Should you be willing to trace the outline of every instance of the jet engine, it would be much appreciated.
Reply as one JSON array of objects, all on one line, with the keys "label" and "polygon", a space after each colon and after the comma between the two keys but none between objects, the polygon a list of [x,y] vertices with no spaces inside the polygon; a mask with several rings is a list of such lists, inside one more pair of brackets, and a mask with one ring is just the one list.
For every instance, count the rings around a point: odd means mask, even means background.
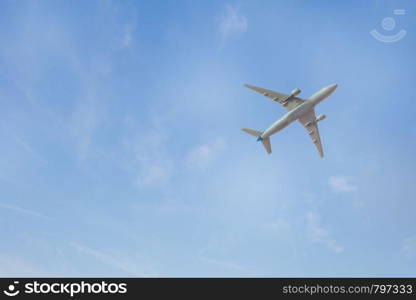
[{"label": "jet engine", "polygon": [[326,117],[326,115],[322,114],[320,115],[316,118],[316,122],[324,120]]},{"label": "jet engine", "polygon": [[299,88],[297,88],[295,89],[291,92],[290,96],[292,96],[292,97],[297,95],[302,92],[301,91]]}]

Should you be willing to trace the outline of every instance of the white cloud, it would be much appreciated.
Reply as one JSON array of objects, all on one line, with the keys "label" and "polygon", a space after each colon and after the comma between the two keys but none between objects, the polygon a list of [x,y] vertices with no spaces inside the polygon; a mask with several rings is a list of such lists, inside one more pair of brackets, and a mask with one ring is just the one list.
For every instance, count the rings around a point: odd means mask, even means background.
[{"label": "white cloud", "polygon": [[230,5],[226,5],[224,14],[220,18],[218,29],[221,36],[222,42],[223,42],[232,36],[244,33],[246,32],[248,27],[248,23],[246,17],[239,14],[238,9]]},{"label": "white cloud", "polygon": [[306,227],[308,237],[312,242],[319,243],[324,245],[330,250],[336,253],[340,253],[344,251],[344,248],[339,245],[335,239],[331,238],[328,230],[321,225],[320,217],[318,213],[313,212],[309,212],[306,217],[307,217],[307,229]]},{"label": "white cloud", "polygon": [[352,183],[353,179],[352,177],[338,176],[333,176],[329,177],[328,182],[330,186],[334,191],[339,192],[353,192],[357,190],[357,186],[356,185]]},{"label": "white cloud", "polygon": [[223,139],[219,139],[205,144],[199,145],[195,147],[188,153],[187,158],[187,165],[192,168],[203,170],[207,169],[212,162],[216,159],[221,152],[225,150],[226,144]]},{"label": "white cloud", "polygon": [[412,236],[414,237],[410,237],[403,239],[402,244],[402,248],[401,250],[404,256],[408,258],[411,258],[416,257],[416,236]]}]

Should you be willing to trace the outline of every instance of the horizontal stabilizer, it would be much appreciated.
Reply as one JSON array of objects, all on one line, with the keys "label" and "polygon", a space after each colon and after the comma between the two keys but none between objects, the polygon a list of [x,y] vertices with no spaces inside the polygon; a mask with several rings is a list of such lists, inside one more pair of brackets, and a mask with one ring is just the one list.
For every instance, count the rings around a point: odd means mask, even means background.
[{"label": "horizontal stabilizer", "polygon": [[241,130],[247,133],[256,137],[258,137],[262,135],[262,133],[263,132],[254,130],[252,129],[244,128]]}]

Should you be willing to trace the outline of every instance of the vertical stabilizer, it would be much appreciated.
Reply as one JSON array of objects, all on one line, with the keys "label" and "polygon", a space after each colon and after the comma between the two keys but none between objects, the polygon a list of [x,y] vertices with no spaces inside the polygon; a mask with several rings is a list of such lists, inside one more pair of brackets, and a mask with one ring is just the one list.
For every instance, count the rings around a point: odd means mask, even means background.
[{"label": "vertical stabilizer", "polygon": [[270,140],[270,137],[266,137],[268,138],[261,139],[261,141],[264,147],[268,154],[271,154],[272,152]]}]

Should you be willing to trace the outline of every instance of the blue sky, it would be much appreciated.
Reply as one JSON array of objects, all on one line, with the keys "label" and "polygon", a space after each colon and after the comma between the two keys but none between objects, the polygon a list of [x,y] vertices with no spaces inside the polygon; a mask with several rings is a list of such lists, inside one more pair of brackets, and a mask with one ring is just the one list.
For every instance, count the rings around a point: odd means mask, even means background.
[{"label": "blue sky", "polygon": [[[414,1],[172,1],[0,1],[0,239],[0,276],[410,276],[414,276],[416,267],[415,174],[416,129],[414,119],[416,107],[414,90],[416,9]],[[326,158],[320,159],[309,138],[299,124],[294,124],[271,138],[273,153],[269,157],[255,139],[239,131],[243,127],[262,130],[284,113],[283,108],[243,87],[244,82],[285,93],[299,87],[304,98],[332,82],[340,85],[335,93],[316,109],[328,117],[319,125]],[[384,43],[369,35],[373,28],[388,36],[406,29],[407,35],[396,43]],[[395,18],[396,28],[389,33],[381,27],[381,22],[386,16]],[[393,15],[393,9],[406,9],[406,15]]]}]

